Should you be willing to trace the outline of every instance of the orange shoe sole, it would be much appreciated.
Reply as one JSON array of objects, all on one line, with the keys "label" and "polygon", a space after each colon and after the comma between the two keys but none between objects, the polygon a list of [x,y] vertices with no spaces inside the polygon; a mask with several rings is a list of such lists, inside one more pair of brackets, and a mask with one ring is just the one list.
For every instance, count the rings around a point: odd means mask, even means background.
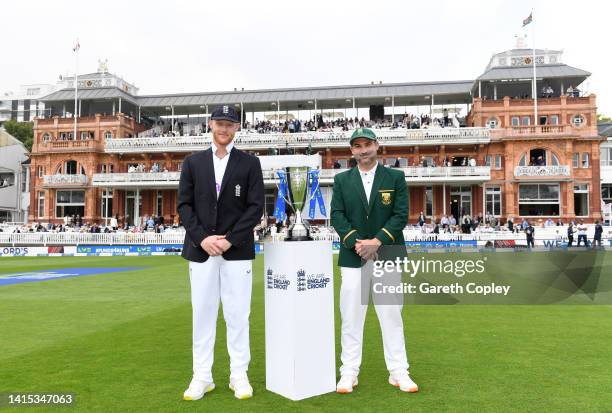
[{"label": "orange shoe sole", "polygon": [[346,394],[351,393],[354,388],[357,387],[358,384],[354,384],[356,385],[353,385],[353,389],[350,390],[346,389],[337,389],[336,392],[340,394]]},{"label": "orange shoe sole", "polygon": [[399,384],[397,383],[389,383],[393,386],[397,388],[401,391],[411,393],[415,393],[419,391],[418,387],[406,390],[403,390],[399,389]]}]

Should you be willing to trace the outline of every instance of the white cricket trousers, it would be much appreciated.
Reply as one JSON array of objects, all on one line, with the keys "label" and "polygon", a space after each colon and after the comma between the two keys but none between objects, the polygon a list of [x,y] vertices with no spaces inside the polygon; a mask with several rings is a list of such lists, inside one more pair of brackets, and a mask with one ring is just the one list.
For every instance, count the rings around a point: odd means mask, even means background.
[{"label": "white cricket trousers", "polygon": [[219,302],[222,304],[227,333],[227,347],[230,358],[230,379],[235,379],[246,376],[250,359],[249,332],[249,320],[252,285],[252,260],[227,261],[221,256],[215,256],[202,263],[189,262],[193,325],[193,378],[206,381],[212,382],[212,368],[214,357],[214,349]]},{"label": "white cricket trousers", "polygon": [[[373,278],[371,270],[371,260],[364,266],[364,275],[362,281],[362,268],[355,268],[341,267],[340,309],[341,317],[341,360],[340,375],[358,375],[362,359],[363,334],[364,326],[371,288]],[[403,297],[397,295],[393,298],[373,296],[375,310],[378,317],[382,333],[384,356],[387,368],[390,373],[396,373],[408,370],[409,366],[406,353],[402,315]],[[401,273],[390,276],[401,283]],[[361,283],[367,281],[367,286]]]}]

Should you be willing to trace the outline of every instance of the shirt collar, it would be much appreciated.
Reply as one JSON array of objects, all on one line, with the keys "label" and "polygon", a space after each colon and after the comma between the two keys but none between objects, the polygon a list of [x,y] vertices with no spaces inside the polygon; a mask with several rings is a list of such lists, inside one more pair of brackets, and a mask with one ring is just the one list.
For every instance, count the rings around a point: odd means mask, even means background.
[{"label": "shirt collar", "polygon": [[[226,146],[226,150],[228,154],[229,155],[232,150],[234,146],[234,144],[233,140]],[[218,148],[215,144],[213,140],[211,143],[212,154],[216,156],[216,152]]]},{"label": "shirt collar", "polygon": [[378,163],[376,163],[374,167],[371,169],[367,171],[363,171],[358,168],[360,167],[357,167],[361,175],[365,175],[374,174],[378,166]]}]

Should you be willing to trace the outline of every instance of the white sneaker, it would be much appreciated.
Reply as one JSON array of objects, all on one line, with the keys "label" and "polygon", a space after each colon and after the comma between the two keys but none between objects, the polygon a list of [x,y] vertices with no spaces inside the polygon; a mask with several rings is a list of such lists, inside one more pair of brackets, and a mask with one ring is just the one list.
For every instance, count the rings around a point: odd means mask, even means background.
[{"label": "white sneaker", "polygon": [[389,383],[394,386],[399,388],[401,391],[413,393],[411,392],[418,392],[418,385],[412,380],[407,372],[400,372],[402,373],[391,374],[389,377]]},{"label": "white sneaker", "polygon": [[358,386],[358,381],[357,376],[349,375],[343,375],[339,381],[337,385],[337,390],[336,388],[337,393],[345,394],[353,392],[353,387]]},{"label": "white sneaker", "polygon": [[234,391],[235,397],[239,399],[247,399],[253,397],[253,389],[249,382],[248,377],[244,377],[234,380],[230,379],[229,388]]},{"label": "white sneaker", "polygon": [[188,388],[184,393],[183,400],[193,401],[201,399],[205,394],[213,390],[215,387],[214,383],[196,379],[192,379],[192,380]]}]

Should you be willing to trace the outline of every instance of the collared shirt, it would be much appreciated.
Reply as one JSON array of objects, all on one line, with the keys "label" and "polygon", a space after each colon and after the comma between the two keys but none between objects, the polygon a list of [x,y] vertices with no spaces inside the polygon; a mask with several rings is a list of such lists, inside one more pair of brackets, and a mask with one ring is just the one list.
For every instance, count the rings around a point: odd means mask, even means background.
[{"label": "collared shirt", "polygon": [[358,168],[359,172],[367,199],[369,204],[375,174],[378,164],[378,163],[370,170],[365,172]]},{"label": "collared shirt", "polygon": [[219,158],[216,153],[218,148],[212,141],[211,147],[213,154],[213,161],[215,177],[216,190],[217,198],[219,197],[221,186],[229,158],[234,145],[232,140],[226,147],[227,154],[223,158]]}]

